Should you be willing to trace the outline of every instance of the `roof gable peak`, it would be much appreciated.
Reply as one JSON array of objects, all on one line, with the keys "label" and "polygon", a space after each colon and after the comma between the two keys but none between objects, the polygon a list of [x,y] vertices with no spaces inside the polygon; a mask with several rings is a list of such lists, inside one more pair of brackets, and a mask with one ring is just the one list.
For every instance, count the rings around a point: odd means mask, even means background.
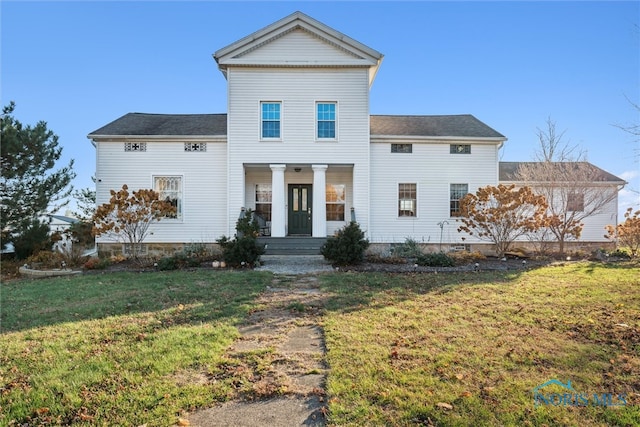
[{"label": "roof gable peak", "polygon": [[[370,78],[371,83],[383,58],[382,54],[299,11],[297,11],[215,52],[213,56],[225,77],[229,66],[306,66],[310,67],[327,66],[366,67],[371,69]],[[275,59],[267,63],[263,60],[257,62],[251,54],[264,46],[290,34],[295,31],[300,31],[343,53],[345,57],[336,63],[304,60],[296,61],[279,61]]]}]

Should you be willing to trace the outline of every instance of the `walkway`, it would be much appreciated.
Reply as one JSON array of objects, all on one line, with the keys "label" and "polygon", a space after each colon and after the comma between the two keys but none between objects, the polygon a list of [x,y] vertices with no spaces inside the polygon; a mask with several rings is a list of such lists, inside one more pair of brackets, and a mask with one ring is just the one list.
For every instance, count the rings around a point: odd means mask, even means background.
[{"label": "walkway", "polygon": [[265,255],[261,257],[263,265],[255,270],[258,271],[270,271],[276,274],[287,274],[291,275],[310,274],[333,271],[332,266],[326,261],[322,255]]},{"label": "walkway", "polygon": [[[332,270],[320,256],[264,256],[265,264],[259,269],[277,272],[271,284],[258,300],[258,308],[239,329],[241,335],[227,351],[225,357],[237,361],[232,377],[240,367],[245,371],[241,381],[250,377],[251,392],[244,399],[240,395],[234,400],[209,409],[198,411],[187,417],[185,425],[205,427],[221,426],[248,427],[264,426],[275,427],[306,426],[323,426],[325,422],[325,380],[327,371],[323,333],[319,320],[327,296],[319,290],[317,276],[308,274]],[[252,363],[245,363],[255,357],[260,354],[262,367],[257,372]],[[246,370],[251,370],[250,375],[246,375]]]}]

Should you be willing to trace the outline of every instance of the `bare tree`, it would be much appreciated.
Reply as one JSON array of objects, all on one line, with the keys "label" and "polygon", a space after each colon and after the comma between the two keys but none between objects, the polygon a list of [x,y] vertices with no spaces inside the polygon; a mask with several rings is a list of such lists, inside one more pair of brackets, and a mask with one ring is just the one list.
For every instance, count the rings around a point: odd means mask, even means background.
[{"label": "bare tree", "polygon": [[[638,143],[640,142],[640,123],[634,123],[626,125],[615,124],[614,126],[634,136],[633,142]],[[640,106],[632,101],[628,97],[627,100],[632,107],[636,112],[640,113]],[[634,148],[634,152],[636,157],[640,157],[640,149],[636,144],[636,148]]]},{"label": "bare tree", "polygon": [[[558,242],[560,253],[564,253],[565,242],[580,237],[585,219],[601,213],[616,197],[623,184],[610,174],[587,162],[585,152],[575,145],[571,145],[563,140],[565,131],[558,132],[555,121],[550,118],[546,121],[547,129],[538,129],[539,146],[534,156],[535,162],[520,163],[515,179],[533,188],[536,193],[544,196],[549,206],[548,211],[550,218],[548,228]],[[613,180],[619,185],[612,185]]]}]

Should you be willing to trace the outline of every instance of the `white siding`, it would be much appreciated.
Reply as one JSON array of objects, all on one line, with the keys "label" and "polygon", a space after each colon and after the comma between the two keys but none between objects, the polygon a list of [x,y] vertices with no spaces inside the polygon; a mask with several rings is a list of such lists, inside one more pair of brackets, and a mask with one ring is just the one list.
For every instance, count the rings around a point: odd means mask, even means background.
[{"label": "white siding", "polygon": [[[212,242],[226,232],[226,143],[208,142],[206,152],[184,152],[184,142],[157,142],[147,142],[147,149],[143,152],[124,152],[124,142],[97,142],[96,200],[98,205],[109,202],[111,190],[119,191],[125,183],[130,191],[153,188],[153,176],[165,175],[182,176],[182,220],[164,220],[152,224],[149,235],[144,242],[190,243]],[[104,243],[113,242],[102,237],[97,242]]]},{"label": "white siding", "polygon": [[341,62],[352,63],[355,56],[348,52],[333,45],[328,44],[308,32],[301,29],[297,29],[286,34],[240,56],[244,60],[256,61],[267,63],[306,62],[310,64],[337,63]]},{"label": "white siding", "polygon": [[[353,165],[353,204],[358,212],[368,212],[369,200],[369,144],[368,75],[366,69],[299,69],[276,69],[234,68],[228,72],[229,100],[228,139],[229,159],[229,219],[236,218],[247,199],[244,178],[244,164],[286,164],[290,165],[333,164]],[[278,101],[282,102],[281,117],[281,141],[260,141],[260,101]],[[316,141],[316,105],[317,101],[329,101],[337,103],[336,141]],[[368,228],[368,217],[364,215],[358,218],[364,229]]]},{"label": "white siding", "polygon": [[[468,184],[469,192],[475,192],[478,188],[488,185],[497,185],[497,161],[498,149],[496,145],[486,144],[472,144],[472,154],[449,154],[449,143],[413,143],[413,153],[391,153],[390,143],[371,143],[371,242],[402,242],[409,237],[420,242],[429,243],[439,243],[442,237],[442,243],[462,243],[462,235],[456,231],[458,226],[455,218],[451,218],[449,214],[450,184]],[[417,183],[417,217],[398,217],[398,183]],[[465,243],[476,242],[474,238],[467,237]],[[442,230],[437,224],[446,221]]]}]

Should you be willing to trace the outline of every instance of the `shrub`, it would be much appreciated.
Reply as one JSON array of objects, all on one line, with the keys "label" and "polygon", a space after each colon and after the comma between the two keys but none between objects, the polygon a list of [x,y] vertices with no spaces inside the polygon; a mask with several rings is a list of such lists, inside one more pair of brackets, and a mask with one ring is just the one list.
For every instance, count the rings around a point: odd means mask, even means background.
[{"label": "shrub", "polygon": [[91,258],[84,264],[84,268],[88,270],[95,270],[100,269],[100,270],[104,269],[113,263],[112,262],[109,258]]},{"label": "shrub", "polygon": [[162,271],[173,270],[191,267],[195,267],[200,265],[200,260],[196,257],[187,255],[185,252],[180,252],[170,257],[164,257],[158,260],[156,264],[157,268]]},{"label": "shrub", "polygon": [[631,259],[632,255],[631,255],[624,249],[619,248],[614,251],[609,253],[609,257],[624,259]]},{"label": "shrub", "polygon": [[259,226],[253,215],[252,210],[247,210],[243,216],[239,218],[236,224],[236,235],[233,240],[223,236],[216,241],[222,247],[222,256],[227,265],[234,267],[255,267],[259,262],[260,256],[265,253],[264,246],[257,243],[257,238],[259,231]]},{"label": "shrub", "polygon": [[364,258],[364,254],[369,245],[368,240],[364,238],[364,234],[356,221],[351,221],[350,223],[338,231],[336,236],[329,237],[321,249],[321,254],[328,260],[336,265],[347,265],[356,264],[362,262]]},{"label": "shrub", "polygon": [[49,233],[49,226],[35,219],[26,222],[18,235],[12,237],[15,253],[17,259],[25,259],[42,250],[47,250],[52,248],[52,242]]},{"label": "shrub", "polygon": [[454,259],[446,254],[442,252],[437,252],[435,253],[424,254],[417,257],[416,262],[420,266],[443,267],[451,267],[455,265]]},{"label": "shrub", "polygon": [[62,253],[55,251],[40,251],[30,256],[26,259],[26,263],[33,268],[52,269],[57,269],[61,268],[65,266],[65,259]]},{"label": "shrub", "polygon": [[394,247],[392,253],[395,256],[407,258],[416,258],[424,253],[423,252],[418,242],[415,240],[407,237],[403,243]]}]

